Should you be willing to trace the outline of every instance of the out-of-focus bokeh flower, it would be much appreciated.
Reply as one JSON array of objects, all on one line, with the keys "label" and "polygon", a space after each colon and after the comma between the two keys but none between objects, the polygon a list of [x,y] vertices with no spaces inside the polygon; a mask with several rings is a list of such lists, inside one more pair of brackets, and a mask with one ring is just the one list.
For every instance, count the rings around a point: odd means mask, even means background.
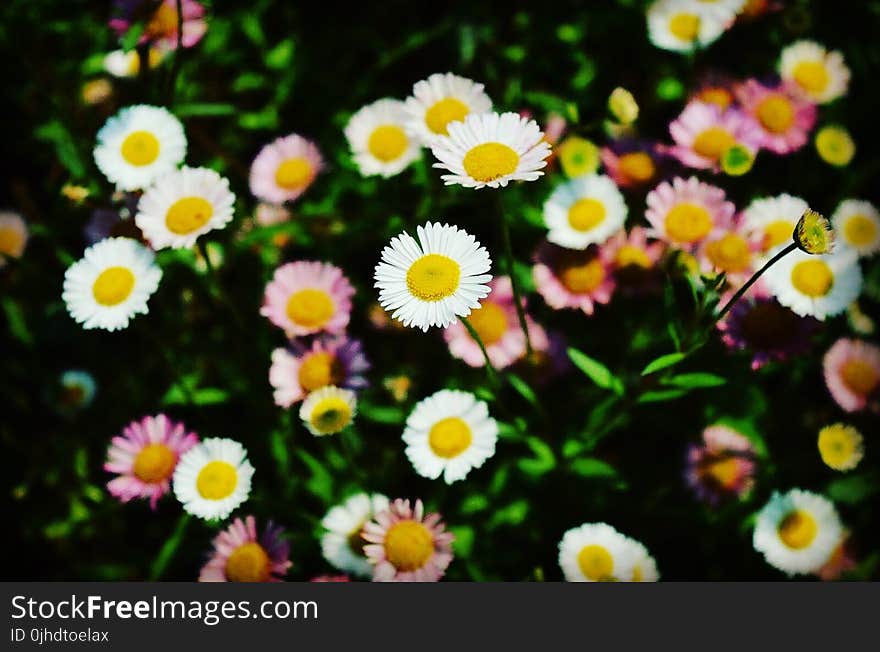
[{"label": "out-of-focus bokeh flower", "polygon": [[877,391],[880,386],[880,347],[865,341],[845,338],[840,338],[826,353],[823,360],[824,378],[831,396],[844,411],[851,412],[863,410],[877,399]]}]

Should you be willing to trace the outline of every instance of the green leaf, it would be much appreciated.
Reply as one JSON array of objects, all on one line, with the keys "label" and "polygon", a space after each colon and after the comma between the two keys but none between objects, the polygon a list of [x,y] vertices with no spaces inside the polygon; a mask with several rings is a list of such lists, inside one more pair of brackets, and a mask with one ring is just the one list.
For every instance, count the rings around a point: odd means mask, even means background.
[{"label": "green leaf", "polygon": [[298,449],[297,454],[311,471],[311,476],[305,485],[308,490],[328,504],[333,500],[333,477],[320,461],[310,454],[302,449]]},{"label": "green leaf", "polygon": [[277,108],[270,106],[260,111],[242,113],[239,117],[239,124],[242,128],[251,130],[268,129],[274,129],[278,127],[279,121],[279,117]]},{"label": "green leaf", "polygon": [[374,405],[364,401],[359,407],[359,415],[373,422],[395,425],[403,423],[406,417],[405,413],[399,407]]},{"label": "green leaf", "polygon": [[669,390],[659,390],[646,392],[639,397],[637,403],[643,403],[662,402],[676,399],[686,395],[688,390],[680,389],[671,389]]},{"label": "green leaf", "polygon": [[556,465],[556,459],[552,448],[538,437],[531,436],[526,438],[526,443],[535,455],[531,458],[522,459],[518,461],[517,466],[525,473],[532,476],[541,476],[552,470]]},{"label": "green leaf", "polygon": [[572,461],[570,465],[572,472],[585,477],[601,477],[606,478],[615,477],[617,473],[613,466],[597,458],[580,458]]},{"label": "green leaf", "polygon": [[642,370],[641,375],[644,376],[648,375],[660,370],[677,364],[686,358],[686,354],[679,352],[674,352],[659,357],[651,362]]},{"label": "green leaf", "polygon": [[56,119],[39,126],[34,133],[38,139],[52,143],[59,161],[74,179],[80,179],[84,177],[86,172],[85,164],[77,149],[72,136],[63,123]]},{"label": "green leaf", "polygon": [[520,499],[506,506],[496,509],[495,513],[489,521],[488,526],[491,529],[501,525],[508,525],[515,526],[520,524],[524,521],[529,509],[529,505],[528,501],[524,499]]},{"label": "green leaf", "polygon": [[686,389],[716,387],[726,384],[726,378],[714,374],[702,372],[689,373],[681,374],[662,380],[661,383],[665,385],[669,385]]},{"label": "green leaf", "polygon": [[579,369],[592,380],[595,384],[601,388],[610,390],[619,395],[624,394],[624,387],[622,381],[611,373],[611,372],[606,366],[585,354],[577,349],[570,347],[567,351],[569,357],[578,369]]},{"label": "green leaf", "polygon": [[465,558],[469,557],[472,551],[475,538],[475,534],[473,528],[469,526],[455,526],[449,528],[455,538],[453,542],[453,547],[456,555]]},{"label": "green leaf", "polygon": [[224,403],[228,400],[229,393],[223,389],[211,387],[197,389],[193,395],[193,403],[196,405],[211,405]]},{"label": "green leaf", "polygon": [[189,513],[183,512],[180,517],[174,531],[165,541],[156,557],[150,567],[149,578],[152,581],[159,580],[168,564],[174,556],[183,539],[189,519]]},{"label": "green leaf", "polygon": [[289,67],[292,61],[294,52],[294,41],[289,38],[282,41],[267,53],[265,61],[267,67],[272,69],[279,70]]},{"label": "green leaf", "polygon": [[508,373],[507,378],[512,387],[524,398],[532,405],[538,405],[538,397],[528,384],[516,375],[512,373]]},{"label": "green leaf", "polygon": [[861,502],[877,493],[880,486],[877,475],[854,475],[835,480],[828,485],[827,492],[828,496],[834,501],[849,504],[855,504]]},{"label": "green leaf", "polygon": [[271,452],[278,465],[278,469],[279,473],[282,477],[286,476],[289,470],[289,454],[284,431],[276,430],[271,433],[270,442]]},{"label": "green leaf", "polygon": [[202,117],[221,116],[233,115],[238,110],[233,104],[225,103],[184,103],[176,106],[175,111],[175,115],[179,117],[202,116]]},{"label": "green leaf", "polygon": [[266,39],[259,16],[254,12],[242,12],[240,22],[240,27],[247,37],[256,45],[262,48],[266,46]]},{"label": "green leaf", "polygon": [[472,494],[463,500],[460,510],[463,514],[472,514],[483,511],[489,507],[489,500],[482,494]]},{"label": "green leaf", "polygon": [[24,344],[32,344],[33,338],[27,326],[24,315],[19,306],[9,295],[2,297],[2,307],[6,318],[10,334]]},{"label": "green leaf", "polygon": [[122,49],[127,52],[136,47],[137,43],[144,31],[145,27],[143,23],[138,22],[131,26],[122,37],[120,44]]}]

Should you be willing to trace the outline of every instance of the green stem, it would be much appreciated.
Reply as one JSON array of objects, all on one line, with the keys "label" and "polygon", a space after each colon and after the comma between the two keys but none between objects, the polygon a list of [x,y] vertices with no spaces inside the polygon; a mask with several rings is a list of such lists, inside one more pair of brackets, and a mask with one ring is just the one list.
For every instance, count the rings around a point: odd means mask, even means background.
[{"label": "green stem", "polygon": [[519,324],[525,338],[528,359],[532,358],[533,350],[518,282],[516,278],[509,226],[501,197],[500,191],[495,191],[498,203],[498,207],[502,230],[502,236],[507,269],[511,284]]},{"label": "green stem", "polygon": [[162,575],[178,549],[182,541],[190,517],[187,512],[183,512],[180,517],[173,532],[163,545],[150,567],[149,580],[154,581],[158,580]]},{"label": "green stem", "polygon": [[182,51],[183,11],[182,13],[182,0],[176,0],[177,22],[177,34],[176,47],[169,77],[169,81],[167,91],[167,99],[166,104],[169,108],[173,104],[176,87],[176,79],[178,75],[180,67]]},{"label": "green stem", "polygon": [[225,306],[232,315],[236,324],[240,329],[245,330],[244,323],[237,309],[224,292],[220,281],[218,272],[211,261],[205,240],[197,240],[197,245],[206,266],[210,280],[209,285],[209,291],[219,302]]},{"label": "green stem", "polygon": [[463,317],[459,317],[459,318],[471,336],[478,345],[483,355],[488,376],[493,386],[497,386],[499,381],[498,380],[497,373],[490,359],[486,348],[482,340],[476,330],[467,318]]},{"label": "green stem", "polygon": [[785,256],[797,248],[797,244],[793,242],[780,251],[766,263],[741,287],[717,314],[712,324],[713,325],[722,319],[725,315],[732,307],[749,289],[765,271]]}]

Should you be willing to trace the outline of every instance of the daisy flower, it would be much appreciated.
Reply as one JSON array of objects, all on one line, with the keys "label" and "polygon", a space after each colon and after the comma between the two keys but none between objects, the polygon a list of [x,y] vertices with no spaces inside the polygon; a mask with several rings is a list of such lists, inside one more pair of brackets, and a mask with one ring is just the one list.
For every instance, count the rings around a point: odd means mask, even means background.
[{"label": "daisy flower", "polygon": [[[120,50],[116,50],[109,53],[103,58],[103,67],[105,71],[117,78],[125,78],[136,77],[140,71],[140,56],[136,48],[128,51]],[[161,63],[165,56],[166,51],[157,47],[150,47],[147,56],[149,67],[151,69],[155,68]]]},{"label": "daisy flower", "polygon": [[310,582],[319,583],[344,583],[352,581],[347,575],[342,574],[340,575],[322,575],[316,576],[308,581]]},{"label": "daisy flower", "polygon": [[250,190],[255,197],[266,202],[277,204],[295,200],[306,191],[324,167],[324,161],[316,145],[310,141],[296,134],[291,134],[285,137],[281,137],[264,146],[257,155],[251,165],[249,178]]},{"label": "daisy flower", "polygon": [[561,167],[564,174],[571,179],[581,176],[597,173],[600,163],[600,150],[592,141],[570,134],[555,150]]},{"label": "daisy flower", "polygon": [[448,135],[435,138],[431,144],[432,153],[438,161],[433,167],[448,170],[451,174],[441,175],[446,185],[458,184],[468,188],[504,187],[512,180],[534,181],[541,176],[551,149],[537,123],[516,113],[507,112],[502,114],[494,113],[470,114],[461,122],[456,122],[448,124]]},{"label": "daisy flower", "polygon": [[649,239],[647,229],[637,226],[627,231],[622,229],[612,236],[602,248],[602,256],[611,262],[615,281],[623,291],[634,293],[658,287],[658,264],[666,249],[665,242]]},{"label": "daisy flower", "polygon": [[634,560],[632,574],[628,581],[637,582],[655,582],[659,581],[659,572],[657,568],[656,560],[652,557],[646,547],[640,542],[626,536],[628,545],[631,549],[631,554]]},{"label": "daisy flower", "polygon": [[813,255],[797,250],[791,252],[764,273],[764,279],[768,288],[780,303],[802,316],[812,316],[820,320],[842,313],[860,294],[862,283],[862,275],[855,253],[842,248],[833,254]]},{"label": "daisy flower", "polygon": [[380,175],[387,178],[398,174],[420,156],[419,142],[407,134],[405,127],[408,118],[403,101],[385,98],[359,109],[350,119],[344,131],[355,162],[363,176]]},{"label": "daisy flower", "polygon": [[[689,52],[698,47],[706,47],[720,37],[732,23],[736,13],[715,10],[699,0],[655,0],[647,9],[648,37],[657,48],[679,52]],[[723,3],[713,1],[712,5]]]},{"label": "daisy flower", "polygon": [[406,126],[409,133],[424,145],[429,145],[435,137],[448,135],[447,126],[453,122],[463,121],[468,115],[485,113],[491,111],[492,101],[484,91],[484,86],[467,78],[448,73],[436,73],[414,85],[412,96],[405,100],[405,109],[407,117]]},{"label": "daisy flower", "polygon": [[762,132],[757,123],[743,111],[732,107],[722,112],[716,105],[691,100],[679,116],[669,125],[669,131],[676,145],[669,150],[684,165],[699,169],[719,170],[722,157],[732,146],[741,145],[754,156],[760,147]]},{"label": "daisy flower", "polygon": [[555,244],[570,249],[585,249],[591,244],[601,244],[622,227],[626,219],[627,207],[623,197],[612,179],[602,175],[590,175],[576,178],[557,186],[544,205],[543,211],[545,223],[549,231],[546,239]]},{"label": "daisy flower", "polygon": [[368,542],[362,536],[365,525],[378,514],[389,509],[389,500],[386,496],[379,494],[358,493],[348,498],[342,503],[331,508],[320,523],[328,531],[321,537],[321,545],[323,556],[334,568],[361,577],[370,577],[373,572],[373,567],[366,557],[364,549]]},{"label": "daisy flower", "polygon": [[817,445],[823,462],[832,469],[839,471],[848,471],[856,468],[864,455],[863,438],[860,432],[854,427],[840,423],[837,423],[820,429]]},{"label": "daisy flower", "polygon": [[808,99],[819,104],[826,104],[846,94],[850,78],[850,71],[844,62],[843,54],[837,51],[829,51],[823,46],[810,40],[800,40],[783,49],[778,66],[779,73],[783,80],[794,84],[795,88]]},{"label": "daisy flower", "polygon": [[607,523],[586,523],[566,531],[558,545],[559,552],[558,560],[566,581],[573,582],[616,581],[629,581],[633,577],[636,561],[644,561],[631,544],[630,540]]},{"label": "daisy flower", "polygon": [[[468,320],[483,342],[492,365],[498,370],[512,365],[526,353],[526,342],[518,320],[510,277],[497,277],[488,283],[490,294],[469,315]],[[485,365],[485,359],[479,346],[461,322],[455,322],[444,329],[444,337],[452,355],[473,367],[481,367]],[[533,349],[546,347],[547,339],[545,330],[527,316],[527,324]]]},{"label": "daisy flower", "polygon": [[823,360],[823,371],[826,384],[833,398],[844,411],[851,412],[862,410],[874,399],[880,384],[880,347],[865,341],[841,338],[826,353]]},{"label": "daisy flower", "polygon": [[310,393],[303,402],[299,412],[299,416],[310,432],[316,436],[322,436],[338,433],[351,424],[356,412],[356,396],[353,391],[330,385],[316,390]]},{"label": "daisy flower", "polygon": [[817,132],[815,139],[815,147],[821,159],[825,162],[836,167],[845,167],[851,162],[856,153],[856,145],[849,132],[843,127],[839,125],[826,125]]},{"label": "daisy flower", "polygon": [[691,445],[688,450],[685,476],[688,484],[698,497],[713,505],[728,497],[743,497],[752,489],[756,470],[755,453],[754,448],[748,438],[731,428],[720,424],[716,424],[705,429],[702,434],[702,441],[700,445]]},{"label": "daisy flower", "polygon": [[137,314],[148,314],[147,300],[157,289],[163,272],[155,263],[155,254],[146,247],[129,238],[108,238],[86,249],[83,258],[71,265],[65,272],[62,297],[71,316],[86,329],[101,328],[111,331],[127,327],[130,319]]},{"label": "daisy flower", "polygon": [[611,263],[606,251],[593,246],[583,251],[564,249],[545,242],[537,249],[532,274],[537,290],[551,308],[558,310],[566,308],[580,309],[587,315],[593,314],[596,304],[606,304],[610,301],[615,285]]},{"label": "daisy flower", "polygon": [[754,548],[763,555],[770,565],[790,575],[815,573],[826,563],[840,541],[843,530],[836,510],[833,504],[823,496],[798,489],[793,489],[784,494],[774,492],[770,500],[762,509],[758,515],[753,537]]},{"label": "daisy flower", "polygon": [[661,167],[667,157],[656,143],[649,141],[626,139],[618,139],[607,146],[603,146],[600,151],[600,158],[605,171],[619,188],[636,188],[643,187],[657,180],[661,173]]},{"label": "daisy flower", "polygon": [[[139,39],[139,43],[154,43],[164,50],[176,50],[178,40],[178,22],[181,18],[183,27],[180,37],[182,47],[189,48],[198,43],[207,31],[207,23],[205,19],[205,7],[195,0],[181,0],[182,17],[178,17],[177,0],[162,0],[146,22],[143,32]],[[138,22],[150,5],[156,3],[143,0],[115,0],[114,15],[109,24],[119,38],[123,38],[134,23]]]},{"label": "daisy flower", "polygon": [[119,475],[106,485],[110,493],[124,503],[136,498],[149,498],[151,507],[155,511],[158,500],[170,491],[172,477],[182,455],[198,444],[199,438],[194,432],[188,432],[182,423],[172,421],[162,413],[154,417],[147,416],[138,421],[134,421],[124,428],[122,435],[113,437],[107,455],[104,470]]},{"label": "daisy flower", "polygon": [[835,581],[840,579],[843,574],[856,569],[858,565],[849,532],[845,530],[840,541],[832,554],[827,561],[815,574],[823,581]]},{"label": "daisy flower", "polygon": [[831,218],[838,239],[843,245],[852,249],[860,256],[870,256],[880,251],[880,213],[874,205],[867,201],[848,199],[841,202]]},{"label": "daisy flower", "polygon": [[213,539],[213,553],[207,563],[201,569],[198,582],[279,582],[292,564],[289,560],[289,544],[282,539],[283,529],[269,521],[263,531],[262,535],[258,535],[255,517],[250,515],[243,519],[237,518]]},{"label": "daisy flower", "polygon": [[405,232],[393,238],[390,244],[383,249],[380,262],[375,267],[374,278],[381,306],[408,327],[413,326],[426,332],[431,325],[443,328],[455,322],[458,316],[467,317],[490,292],[486,283],[492,279],[488,273],[491,263],[488,252],[470,235],[454,226],[429,222],[417,228],[418,241]]},{"label": "daisy flower", "polygon": [[755,198],[744,211],[741,220],[741,224],[749,239],[759,244],[761,251],[766,253],[780,245],[791,243],[795,228],[801,216],[806,212],[809,207],[806,200],[784,193],[774,197]]},{"label": "daisy flower", "polygon": [[748,238],[740,226],[736,226],[709,237],[700,245],[697,254],[698,260],[704,273],[725,273],[728,284],[737,286],[747,281],[753,272],[756,255],[760,252],[760,246]]},{"label": "daisy flower", "polygon": [[266,285],[263,304],[260,313],[286,332],[289,337],[309,335],[321,332],[343,333],[349,322],[351,307],[351,299],[355,291],[341,269],[328,263],[309,261],[299,261],[285,264],[275,270],[272,281]]},{"label": "daisy flower", "polygon": [[94,155],[95,162],[103,174],[121,190],[135,190],[147,187],[157,178],[175,168],[184,160],[187,144],[182,125],[176,117],[162,107],[143,105],[133,105],[125,108],[109,119],[98,132]]},{"label": "daisy flower", "polygon": [[407,445],[405,453],[418,474],[433,480],[442,475],[447,484],[465,478],[471,469],[481,467],[485,461],[494,455],[498,432],[497,422],[489,416],[487,404],[469,393],[455,390],[442,390],[421,401],[415,406],[407,419],[403,440]]},{"label": "daisy flower", "polygon": [[154,249],[192,247],[199,236],[216,229],[221,229],[232,220],[235,196],[230,190],[228,180],[213,170],[206,168],[191,168],[185,166],[162,176],[142,195],[138,204],[135,222]]},{"label": "daisy flower", "polygon": [[413,508],[409,500],[395,499],[388,508],[378,513],[364,527],[362,536],[369,543],[363,549],[373,567],[373,581],[394,582],[438,582],[453,559],[452,546],[454,534],[447,532],[438,512],[425,515],[422,500],[416,500]]},{"label": "daisy flower", "polygon": [[26,223],[22,217],[16,213],[8,212],[0,212],[0,269],[6,264],[7,258],[13,258],[18,259],[23,255],[29,236],[29,232]]},{"label": "daisy flower", "polygon": [[665,181],[660,184],[647,195],[647,206],[646,217],[651,226],[648,235],[661,239],[678,248],[691,252],[707,238],[720,234],[732,225],[732,219],[736,209],[733,203],[726,200],[725,192],[720,188],[702,182],[694,176],[687,180],[677,177],[670,183]]},{"label": "daisy flower", "polygon": [[182,455],[173,474],[173,492],[187,512],[206,520],[223,519],[249,498],[254,469],[247,458],[247,452],[241,444],[230,439],[210,438],[204,440]]},{"label": "daisy flower", "polygon": [[772,87],[765,86],[751,78],[737,88],[737,97],[744,111],[751,115],[761,130],[759,146],[778,154],[785,154],[798,150],[807,143],[809,133],[815,125],[817,114],[816,105],[802,98],[790,84],[783,84]]},{"label": "daisy flower", "polygon": [[63,372],[59,379],[60,392],[57,399],[59,409],[63,412],[71,412],[85,409],[91,405],[97,390],[97,385],[92,374],[87,371],[74,369]]}]

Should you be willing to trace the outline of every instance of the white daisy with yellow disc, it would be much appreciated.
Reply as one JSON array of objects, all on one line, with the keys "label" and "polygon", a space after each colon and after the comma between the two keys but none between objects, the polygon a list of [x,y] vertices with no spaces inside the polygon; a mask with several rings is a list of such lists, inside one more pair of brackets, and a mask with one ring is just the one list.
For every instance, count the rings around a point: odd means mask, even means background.
[{"label": "white daisy with yellow disc", "polygon": [[829,51],[818,43],[807,40],[800,40],[783,49],[778,66],[778,70],[783,80],[790,82],[812,101],[821,104],[828,103],[846,94],[848,89],[851,73],[844,61],[843,55],[837,51]]},{"label": "white daisy with yellow disc", "polygon": [[585,523],[566,532],[558,546],[559,552],[558,561],[567,582],[631,581],[637,559],[631,541],[607,523]]},{"label": "white daisy with yellow disc", "polygon": [[320,523],[328,531],[321,537],[321,547],[323,556],[332,566],[341,571],[363,577],[370,577],[373,572],[373,565],[365,558],[364,547],[369,543],[362,537],[363,527],[379,513],[386,511],[389,507],[389,500],[386,496],[379,494],[358,493],[348,498],[342,503],[331,508]]},{"label": "white daisy with yellow disc", "polygon": [[100,328],[111,331],[126,328],[131,318],[138,314],[148,314],[148,300],[158,287],[162,272],[155,262],[155,253],[135,240],[128,238],[108,238],[93,245],[84,252],[83,258],[71,265],[65,272],[62,297],[71,316],[86,329]]},{"label": "white daisy with yellow disc", "polygon": [[241,444],[231,439],[217,438],[207,438],[188,451],[180,459],[173,474],[173,492],[188,513],[207,520],[226,518],[230,513],[247,500],[249,496],[254,469],[247,458],[247,451]]},{"label": "white daisy with yellow disc", "polygon": [[405,106],[408,117],[407,130],[424,145],[429,145],[435,137],[448,135],[447,127],[451,122],[462,121],[470,114],[478,114],[490,111],[492,107],[492,101],[484,91],[484,85],[467,78],[448,73],[436,73],[414,85],[412,97],[407,98]]},{"label": "white daisy with yellow disc", "polygon": [[766,197],[754,199],[744,211],[742,219],[743,229],[750,239],[759,243],[761,250],[765,252],[775,248],[792,242],[794,230],[800,218],[809,207],[806,201],[801,198],[784,193],[773,197]]},{"label": "white daisy with yellow disc", "polygon": [[176,168],[185,158],[187,143],[181,123],[173,114],[161,107],[146,105],[135,105],[123,109],[108,120],[98,133],[94,156],[97,166],[105,176],[121,190],[130,191],[145,188],[160,176]]},{"label": "white daisy with yellow disc", "polygon": [[431,144],[432,154],[440,161],[432,167],[448,170],[451,174],[441,175],[446,185],[456,184],[477,189],[488,186],[494,188],[503,187],[513,180],[533,181],[541,177],[552,149],[535,121],[512,112],[500,113],[469,114],[463,121],[447,124],[448,135],[435,138]]},{"label": "white daisy with yellow disc", "polygon": [[547,240],[564,248],[583,250],[591,244],[601,244],[623,227],[627,213],[627,206],[623,197],[612,179],[603,175],[588,175],[569,180],[556,188],[545,203],[543,211],[545,223],[549,230]]},{"label": "white daisy with yellow disc", "polygon": [[843,534],[843,529],[834,505],[823,496],[798,489],[793,489],[783,495],[775,491],[768,503],[764,506],[758,515],[753,537],[754,548],[763,555],[770,565],[790,575],[814,573],[822,567],[833,553]]},{"label": "white daisy with yellow disc", "polygon": [[344,129],[354,160],[363,176],[380,175],[387,178],[398,174],[420,156],[420,146],[416,139],[407,133],[406,126],[408,119],[404,103],[398,100],[385,98],[363,107],[352,116]]},{"label": "white daisy with yellow disc", "polygon": [[840,246],[834,253],[823,255],[810,255],[797,249],[785,256],[768,270],[764,276],[767,287],[780,303],[801,316],[811,316],[820,320],[842,313],[860,295],[862,284],[862,275],[855,252]]},{"label": "white daisy with yellow disc", "polygon": [[402,438],[407,445],[405,453],[418,474],[431,479],[436,479],[442,475],[447,484],[464,479],[471,469],[481,467],[485,461],[494,455],[498,434],[498,424],[489,414],[487,404],[468,392],[453,390],[442,390],[419,402],[409,415]]},{"label": "white daisy with yellow disc", "polygon": [[356,396],[353,391],[339,388],[331,385],[323,387],[310,393],[301,406],[299,415],[309,431],[316,436],[330,435],[340,432],[353,422],[356,411]]},{"label": "white daisy with yellow disc", "polygon": [[648,37],[656,47],[666,50],[680,52],[689,52],[698,47],[705,47],[720,37],[732,22],[732,16],[727,12],[706,10],[698,0],[656,0],[647,8]]},{"label": "white daisy with yellow disc", "polygon": [[880,213],[872,203],[862,200],[848,199],[842,201],[832,216],[832,221],[839,243],[857,252],[859,256],[870,256],[880,251]]},{"label": "white daisy with yellow disc", "polygon": [[375,287],[380,290],[379,300],[382,307],[405,325],[420,328],[424,331],[433,326],[444,328],[455,322],[457,316],[467,317],[490,292],[489,286],[491,261],[487,250],[470,235],[454,226],[429,222],[417,228],[418,241],[405,232],[393,238],[389,246],[384,248],[374,273]]},{"label": "white daisy with yellow disc", "polygon": [[154,249],[192,247],[200,235],[215,229],[221,229],[232,220],[235,195],[229,190],[229,181],[213,170],[206,168],[190,168],[185,166],[160,177],[139,199],[135,222]]},{"label": "white daisy with yellow disc", "polygon": [[629,537],[626,538],[631,548],[634,560],[632,575],[628,580],[634,582],[655,582],[659,581],[659,573],[655,559],[650,554],[646,547],[640,542]]}]

